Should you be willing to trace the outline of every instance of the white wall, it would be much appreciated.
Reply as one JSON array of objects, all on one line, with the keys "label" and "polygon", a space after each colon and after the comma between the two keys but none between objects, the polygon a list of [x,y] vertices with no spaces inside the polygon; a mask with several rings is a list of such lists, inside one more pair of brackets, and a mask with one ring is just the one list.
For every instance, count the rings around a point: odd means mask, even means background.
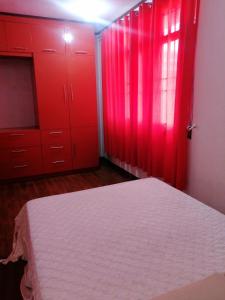
[{"label": "white wall", "polygon": [[195,80],[194,103],[194,121],[197,125],[197,129],[193,130],[193,137],[190,143],[190,156],[188,193],[211,206],[225,212],[225,0],[201,0],[198,37],[197,46]]}]

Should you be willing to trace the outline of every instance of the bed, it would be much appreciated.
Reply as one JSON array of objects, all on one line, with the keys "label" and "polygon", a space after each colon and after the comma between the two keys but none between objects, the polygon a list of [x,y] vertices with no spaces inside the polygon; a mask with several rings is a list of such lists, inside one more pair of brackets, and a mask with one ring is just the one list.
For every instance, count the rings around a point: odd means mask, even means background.
[{"label": "bed", "polygon": [[21,289],[24,299],[45,300],[67,300],[71,299],[80,300],[151,300],[158,296],[204,278],[213,274],[225,272],[225,219],[224,215],[164,183],[154,178],[147,178],[119,184],[77,192],[33,200],[27,203],[16,218],[13,251],[5,263],[9,261],[15,261],[22,257],[27,263],[21,285]]}]

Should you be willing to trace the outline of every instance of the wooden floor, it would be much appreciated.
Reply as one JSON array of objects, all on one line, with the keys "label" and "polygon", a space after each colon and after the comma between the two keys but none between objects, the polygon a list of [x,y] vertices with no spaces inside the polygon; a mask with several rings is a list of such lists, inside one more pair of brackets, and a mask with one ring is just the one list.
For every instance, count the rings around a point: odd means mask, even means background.
[{"label": "wooden floor", "polygon": [[[126,181],[134,179],[134,177],[125,172],[104,160],[102,160],[100,168],[93,171],[82,172],[68,175],[37,179],[14,183],[0,184],[0,258],[7,257],[11,250],[14,225],[14,219],[24,204],[31,199],[47,196],[82,190]],[[0,299],[5,300],[14,300],[21,299],[19,288],[20,281],[23,271],[24,263],[23,261],[8,265],[6,266],[0,265]]]}]

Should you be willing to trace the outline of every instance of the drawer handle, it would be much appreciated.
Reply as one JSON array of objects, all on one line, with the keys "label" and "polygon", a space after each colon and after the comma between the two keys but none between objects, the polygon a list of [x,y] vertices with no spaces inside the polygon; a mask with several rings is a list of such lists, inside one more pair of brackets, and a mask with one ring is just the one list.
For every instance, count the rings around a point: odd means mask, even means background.
[{"label": "drawer handle", "polygon": [[28,167],[28,164],[23,164],[25,165],[16,165],[15,164],[14,169],[24,168]]},{"label": "drawer handle", "polygon": [[55,53],[56,51],[56,49],[44,49],[41,51],[45,52],[50,53]]},{"label": "drawer handle", "polygon": [[13,137],[20,136],[25,136],[25,134],[23,133],[13,133],[9,135]]},{"label": "drawer handle", "polygon": [[67,97],[68,99],[67,95],[68,97],[67,93],[66,84],[63,85],[64,97],[64,102],[66,106],[67,104]]},{"label": "drawer handle", "polygon": [[63,149],[65,147],[63,146],[51,146],[50,149]]},{"label": "drawer handle", "polygon": [[72,101],[74,101],[74,95],[73,88],[72,84],[70,84],[71,98]]},{"label": "drawer handle", "polygon": [[50,162],[53,164],[60,164],[65,163],[65,160],[58,160],[60,161],[56,161]]},{"label": "drawer handle", "polygon": [[10,152],[15,153],[20,153],[27,152],[29,150],[21,149],[19,150],[13,150]]},{"label": "drawer handle", "polygon": [[49,132],[49,135],[62,134],[64,132],[62,131],[51,131],[53,132]]},{"label": "drawer handle", "polygon": [[75,51],[76,54],[88,54],[88,52],[86,51],[79,50],[81,51]]},{"label": "drawer handle", "polygon": [[25,47],[21,47],[17,46],[18,47],[14,47],[14,49],[19,50],[25,50],[29,49]]}]

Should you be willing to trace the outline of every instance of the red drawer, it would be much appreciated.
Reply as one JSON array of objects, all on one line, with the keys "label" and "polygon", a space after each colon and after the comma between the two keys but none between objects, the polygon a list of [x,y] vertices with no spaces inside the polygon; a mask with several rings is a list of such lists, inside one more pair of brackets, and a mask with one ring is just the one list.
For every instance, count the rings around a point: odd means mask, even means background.
[{"label": "red drawer", "polygon": [[12,148],[19,147],[36,146],[40,146],[40,131],[38,130],[15,130],[11,131],[1,131],[0,134],[0,149]]},{"label": "red drawer", "polygon": [[42,145],[63,145],[69,143],[70,139],[70,134],[69,130],[59,129],[55,129],[51,130],[42,130],[41,133]]},{"label": "red drawer", "polygon": [[46,161],[59,160],[63,158],[64,157],[71,158],[71,148],[70,144],[57,144],[53,145],[47,145],[43,146],[43,150],[44,158]]},{"label": "red drawer", "polygon": [[5,30],[5,22],[0,21],[0,51],[7,51],[6,35]]},{"label": "red drawer", "polygon": [[67,157],[62,155],[56,159],[52,159],[50,160],[44,159],[44,169],[46,173],[56,173],[65,171],[73,169],[72,168],[72,164],[71,157]]},{"label": "red drawer", "polygon": [[14,148],[10,149],[0,150],[0,178],[3,179],[21,177],[29,176],[38,174],[42,173],[42,155],[40,147],[26,147],[22,148]]},{"label": "red drawer", "polygon": [[72,158],[71,147],[70,134],[69,130],[59,129],[54,129],[52,130],[43,130],[41,134],[42,138],[42,143],[44,162],[44,166],[45,172],[50,173],[55,173],[64,171],[72,169]]}]

